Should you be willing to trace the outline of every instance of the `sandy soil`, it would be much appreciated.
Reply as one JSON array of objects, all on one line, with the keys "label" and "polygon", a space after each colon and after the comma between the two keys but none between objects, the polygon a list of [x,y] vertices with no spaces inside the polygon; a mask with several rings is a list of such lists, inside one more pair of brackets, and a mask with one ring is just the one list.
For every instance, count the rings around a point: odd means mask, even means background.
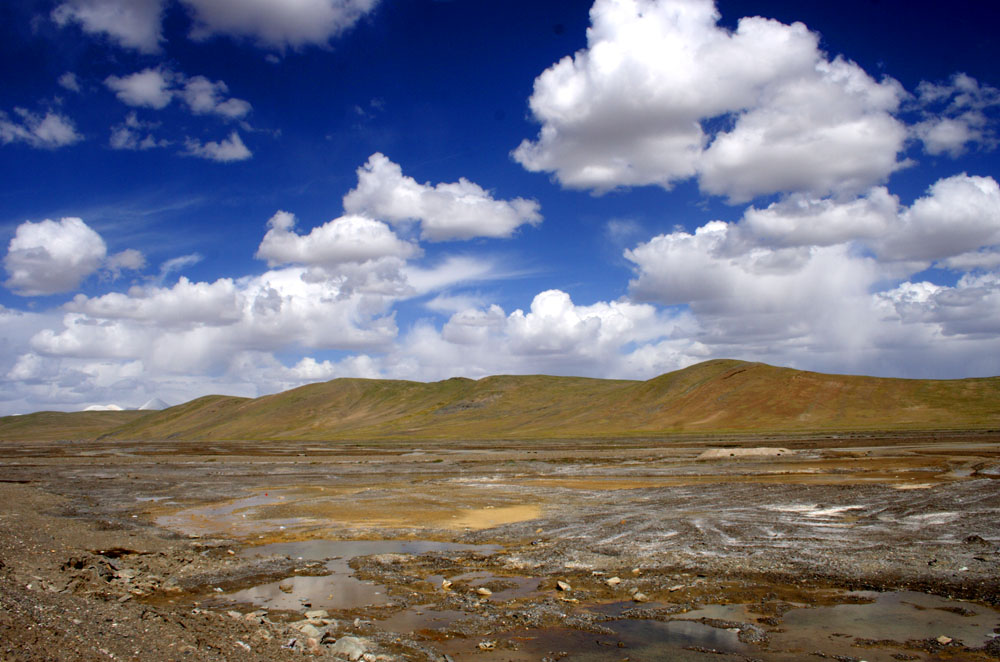
[{"label": "sandy soil", "polygon": [[[389,445],[217,443],[74,443],[0,444],[0,660],[283,660],[312,656],[374,659],[535,659],[595,659],[794,660],[807,656],[875,660],[998,659],[1000,639],[988,636],[1000,623],[1000,434],[693,439],[684,442],[429,444],[403,450]],[[234,602],[236,591],[266,584],[294,592],[308,577],[330,574],[329,559],[252,553],[257,545],[351,539],[447,541],[493,547],[364,556],[350,561],[357,577],[377,582],[384,597],[375,605],[345,609],[299,597],[297,610]],[[819,635],[822,624],[799,622],[818,608],[905,604],[910,628],[880,638],[862,628]],[[670,650],[640,648],[651,640],[680,641]],[[923,626],[912,617],[918,610],[941,617]]]}]

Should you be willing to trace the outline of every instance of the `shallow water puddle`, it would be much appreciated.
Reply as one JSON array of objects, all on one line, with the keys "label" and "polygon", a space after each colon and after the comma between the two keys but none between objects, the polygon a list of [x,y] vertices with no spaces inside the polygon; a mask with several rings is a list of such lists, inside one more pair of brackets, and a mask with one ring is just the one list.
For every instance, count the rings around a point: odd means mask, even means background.
[{"label": "shallow water puddle", "polygon": [[[603,634],[556,628],[510,631],[497,636],[470,640],[452,640],[439,644],[456,660],[499,660],[521,662],[563,658],[584,661],[630,660],[634,662],[645,660],[670,660],[680,662],[711,659],[724,661],[726,655],[747,655],[757,652],[755,648],[739,641],[735,632],[689,621],[624,620],[603,623],[613,634]],[[490,644],[495,641],[495,649],[485,651],[480,648],[480,643]]]},{"label": "shallow water puddle", "polygon": [[[738,629],[708,625],[699,619],[709,619],[756,624],[758,615],[750,604],[708,604],[667,621],[629,619],[600,623],[615,634],[598,634],[561,628],[507,631],[494,636],[444,641],[439,644],[456,660],[500,660],[516,662],[567,657],[576,660],[670,660],[682,662],[733,659],[754,659],[770,662],[790,662],[814,657],[872,662],[894,662],[900,659],[926,660],[940,658],[927,656],[906,643],[924,641],[944,636],[973,649],[985,645],[1000,627],[1000,610],[915,592],[850,592],[842,597],[859,602],[816,607],[795,606],[782,618],[778,627],[761,626],[771,640],[761,645],[740,642]],[[592,607],[593,611],[613,616],[635,606],[631,603],[613,603]]]},{"label": "shallow water puddle", "polygon": [[499,549],[494,545],[470,545],[429,541],[398,541],[390,540],[368,541],[354,541],[309,540],[300,542],[278,543],[249,548],[243,551],[243,555],[285,555],[301,560],[322,561],[331,574],[322,576],[298,576],[220,595],[218,598],[228,602],[249,603],[262,608],[287,610],[318,609],[341,610],[383,605],[390,602],[384,586],[355,578],[348,564],[354,557],[381,554],[418,554],[434,551],[460,551],[467,550],[490,553]]},{"label": "shallow water puddle", "polygon": [[429,605],[420,605],[415,607],[397,612],[384,619],[378,620],[379,628],[390,632],[409,633],[429,638],[443,638],[442,630],[446,630],[449,626],[469,615],[464,612],[456,610],[438,610]]},{"label": "shallow water puddle", "polygon": [[[156,517],[155,521],[158,526],[182,532],[189,535],[214,535],[247,536],[259,530],[261,525],[252,516],[254,511],[259,507],[282,502],[289,497],[286,493],[279,491],[267,491],[236,499],[199,506],[183,508]],[[272,522],[275,529],[294,524],[294,519],[281,522]]]},{"label": "shallow water puddle", "polygon": [[976,604],[965,603],[916,592],[858,592],[851,595],[874,600],[866,604],[846,604],[791,610],[782,618],[782,631],[772,634],[771,649],[811,651],[819,649],[830,654],[859,654],[859,650],[864,650],[863,658],[870,661],[892,659],[892,650],[865,650],[853,645],[855,639],[890,640],[902,644],[908,641],[934,639],[942,635],[970,647],[981,647],[988,641],[994,629],[1000,625],[1000,611]]}]

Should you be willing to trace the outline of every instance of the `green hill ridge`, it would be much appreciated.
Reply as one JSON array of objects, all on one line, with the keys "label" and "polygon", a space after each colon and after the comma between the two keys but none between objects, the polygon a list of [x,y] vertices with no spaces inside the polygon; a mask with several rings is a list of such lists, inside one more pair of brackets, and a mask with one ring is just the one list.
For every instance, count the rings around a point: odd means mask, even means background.
[{"label": "green hill ridge", "polygon": [[1000,427],[1000,377],[948,380],[919,380],[824,374],[734,360],[712,360],[645,381],[545,376],[493,376],[476,380],[457,378],[431,383],[394,380],[338,379],[253,399],[211,395],[158,412],[83,412],[65,415],[53,412],[0,418],[0,440],[56,439],[185,440],[450,440],[602,438],[671,436],[680,433],[744,432],[782,432],[920,429],[978,429]]}]

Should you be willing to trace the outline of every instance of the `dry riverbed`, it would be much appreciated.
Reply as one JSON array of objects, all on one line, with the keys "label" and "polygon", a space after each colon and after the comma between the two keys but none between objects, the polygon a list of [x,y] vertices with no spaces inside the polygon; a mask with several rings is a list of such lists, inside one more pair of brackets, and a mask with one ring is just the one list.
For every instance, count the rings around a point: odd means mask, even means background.
[{"label": "dry riverbed", "polygon": [[931,435],[863,435],[602,442],[421,443],[420,449],[390,444],[257,443],[0,443],[0,660],[302,660],[311,657],[376,660],[869,660],[1000,660],[1000,435],[988,433]]}]

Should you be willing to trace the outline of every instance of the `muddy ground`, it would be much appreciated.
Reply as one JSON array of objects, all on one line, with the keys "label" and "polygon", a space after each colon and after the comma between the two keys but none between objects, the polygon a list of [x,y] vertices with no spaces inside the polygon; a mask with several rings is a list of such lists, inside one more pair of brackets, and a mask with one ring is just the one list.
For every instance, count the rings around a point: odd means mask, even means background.
[{"label": "muddy ground", "polygon": [[[396,444],[248,443],[0,443],[0,660],[303,660],[305,656],[375,660],[800,660],[1000,660],[1000,522],[1000,433],[689,439],[681,441],[442,443],[402,448]],[[399,541],[383,545],[326,547],[320,541]]]}]

